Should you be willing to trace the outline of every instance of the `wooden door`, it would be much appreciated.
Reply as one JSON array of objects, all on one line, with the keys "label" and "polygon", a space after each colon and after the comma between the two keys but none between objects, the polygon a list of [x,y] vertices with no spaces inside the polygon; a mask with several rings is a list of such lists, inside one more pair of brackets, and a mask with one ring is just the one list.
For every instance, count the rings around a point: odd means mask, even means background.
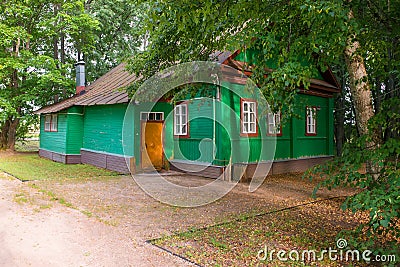
[{"label": "wooden door", "polygon": [[158,170],[162,168],[163,164],[163,153],[162,138],[162,134],[163,122],[152,122],[148,121],[142,123],[141,144],[141,149],[142,169],[147,169],[153,167]]}]

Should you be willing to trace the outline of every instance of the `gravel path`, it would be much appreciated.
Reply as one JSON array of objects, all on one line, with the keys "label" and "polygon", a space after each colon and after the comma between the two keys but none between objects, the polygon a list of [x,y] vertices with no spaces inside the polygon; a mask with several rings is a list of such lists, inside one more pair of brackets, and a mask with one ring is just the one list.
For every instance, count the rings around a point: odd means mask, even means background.
[{"label": "gravel path", "polygon": [[[209,205],[196,208],[182,208],[172,207],[153,200],[142,191],[128,175],[109,180],[75,181],[75,180],[59,182],[41,181],[22,183],[0,173],[0,266],[190,266],[190,264],[147,243],[146,240],[186,230],[192,227],[200,227],[234,218],[245,212],[254,213],[276,209],[310,201],[310,195],[315,184],[299,179],[300,175],[275,176],[268,178],[262,187],[254,193],[249,193],[246,184],[239,184],[225,197]],[[195,185],[204,184],[205,179],[186,175],[172,175],[167,178],[174,182]],[[350,191],[343,190],[334,192],[322,191],[317,195],[321,198],[342,195],[350,195]]]}]

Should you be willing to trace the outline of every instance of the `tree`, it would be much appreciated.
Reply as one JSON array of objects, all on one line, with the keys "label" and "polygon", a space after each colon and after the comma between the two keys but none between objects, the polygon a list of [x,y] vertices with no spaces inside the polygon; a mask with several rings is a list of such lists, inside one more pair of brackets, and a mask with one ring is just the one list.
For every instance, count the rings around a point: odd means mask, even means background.
[{"label": "tree", "polygon": [[143,44],[146,34],[141,32],[142,22],[142,15],[146,9],[146,5],[140,5],[129,0],[88,0],[85,4],[86,11],[94,17],[99,23],[99,28],[94,32],[96,45],[89,53],[85,54],[86,67],[87,71],[87,81],[91,82],[105,73],[135,53]]},{"label": "tree", "polygon": [[[184,0],[176,2],[150,0],[145,2],[153,8],[147,13],[144,30],[150,34],[149,43],[146,50],[135,55],[131,61],[131,69],[140,77],[147,78],[159,70],[180,62],[208,59],[210,53],[217,50],[255,49],[259,52],[252,78],[259,84],[264,95],[275,110],[281,109],[284,104],[289,106],[287,115],[291,115],[297,86],[301,85],[307,88],[309,78],[313,76],[315,67],[324,70],[327,64],[333,66],[342,64],[344,58],[346,63],[345,71],[350,82],[344,86],[350,88],[352,104],[351,108],[356,117],[357,135],[343,147],[343,155],[324,167],[319,168],[320,173],[329,175],[324,185],[331,187],[342,185],[353,186],[363,189],[361,193],[347,199],[344,206],[354,211],[361,210],[370,212],[370,221],[366,225],[370,239],[376,241],[376,233],[386,232],[399,238],[398,221],[400,201],[398,196],[400,171],[398,156],[400,152],[399,101],[399,46],[400,34],[398,24],[400,5],[399,1],[366,1],[356,0],[348,1],[302,0],[248,1],[244,0],[208,1]],[[265,68],[270,62],[274,60],[274,70],[265,77]],[[362,174],[357,171],[365,161],[367,165],[367,173]],[[313,63],[305,66],[302,61]],[[365,227],[358,233],[364,233]]]},{"label": "tree", "polygon": [[77,50],[82,51],[88,51],[93,41],[93,31],[97,26],[96,21],[85,13],[82,2],[77,0],[59,0],[49,1],[37,0],[19,1],[3,0],[0,9],[0,110],[2,115],[0,119],[0,149],[14,149],[19,123],[27,117],[35,107],[47,104],[54,100],[54,96],[58,95],[62,98],[69,97],[73,91],[72,72],[72,65],[73,57]]}]

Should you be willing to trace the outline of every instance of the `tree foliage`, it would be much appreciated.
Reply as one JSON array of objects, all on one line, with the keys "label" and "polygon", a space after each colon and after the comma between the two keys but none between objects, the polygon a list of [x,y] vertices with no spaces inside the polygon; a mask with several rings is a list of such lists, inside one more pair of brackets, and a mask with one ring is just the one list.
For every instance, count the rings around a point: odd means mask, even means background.
[{"label": "tree foliage", "polygon": [[[361,193],[348,199],[343,208],[367,211],[371,214],[370,220],[367,224],[372,242],[376,241],[377,233],[382,229],[398,239],[398,230],[399,195],[399,166],[398,157],[400,144],[399,119],[399,48],[400,32],[399,23],[400,1],[369,0],[335,1],[294,0],[250,1],[242,0],[208,1],[184,0],[177,2],[148,0],[143,2],[152,7],[145,15],[143,31],[149,34],[149,42],[146,50],[133,56],[129,67],[144,80],[159,70],[177,63],[195,60],[207,60],[212,52],[219,50],[254,49],[259,51],[252,78],[257,84],[275,111],[285,106],[289,107],[285,115],[293,115],[293,105],[297,86],[309,87],[309,78],[315,76],[317,70],[325,70],[328,65],[340,70],[345,91],[341,99],[352,104],[339,107],[345,112],[336,115],[343,119],[342,124],[347,124],[349,129],[355,129],[352,134],[347,133],[348,142],[343,149],[343,156],[337,158],[329,164],[314,171],[329,175],[323,185],[330,187],[339,186],[350,186],[362,189]],[[361,174],[358,169],[367,161],[368,173]],[[274,68],[265,78],[266,67]],[[356,121],[348,118],[355,117]]]},{"label": "tree foliage", "polygon": [[48,1],[38,0],[16,1],[3,0],[0,9],[0,108],[1,112],[0,129],[0,149],[8,148],[13,149],[19,125],[24,126],[30,119],[30,114],[35,107],[45,105],[55,100],[59,100],[70,96],[73,91],[72,65],[76,51],[89,52],[94,40],[93,30],[97,28],[97,23],[92,17],[85,13],[83,3],[77,0],[62,0]]},{"label": "tree foliage", "polygon": [[141,5],[129,0],[87,0],[85,6],[86,11],[93,16],[92,17],[98,21],[99,26],[94,33],[95,37],[95,45],[91,51],[85,54],[85,59],[87,70],[87,81],[91,82],[105,73],[135,53],[142,45],[147,35],[141,31],[143,17],[142,14],[146,9],[145,5]]}]

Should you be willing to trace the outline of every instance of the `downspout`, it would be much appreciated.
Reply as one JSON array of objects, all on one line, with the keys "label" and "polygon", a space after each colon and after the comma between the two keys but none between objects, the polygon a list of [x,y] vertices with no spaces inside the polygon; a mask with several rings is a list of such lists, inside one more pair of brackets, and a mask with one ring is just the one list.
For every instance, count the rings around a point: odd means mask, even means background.
[{"label": "downspout", "polygon": [[213,156],[215,160],[216,158],[216,147],[217,143],[216,134],[216,105],[215,101],[217,100],[219,101],[220,96],[219,85],[218,75],[217,77],[217,89],[216,94],[213,98]]}]

